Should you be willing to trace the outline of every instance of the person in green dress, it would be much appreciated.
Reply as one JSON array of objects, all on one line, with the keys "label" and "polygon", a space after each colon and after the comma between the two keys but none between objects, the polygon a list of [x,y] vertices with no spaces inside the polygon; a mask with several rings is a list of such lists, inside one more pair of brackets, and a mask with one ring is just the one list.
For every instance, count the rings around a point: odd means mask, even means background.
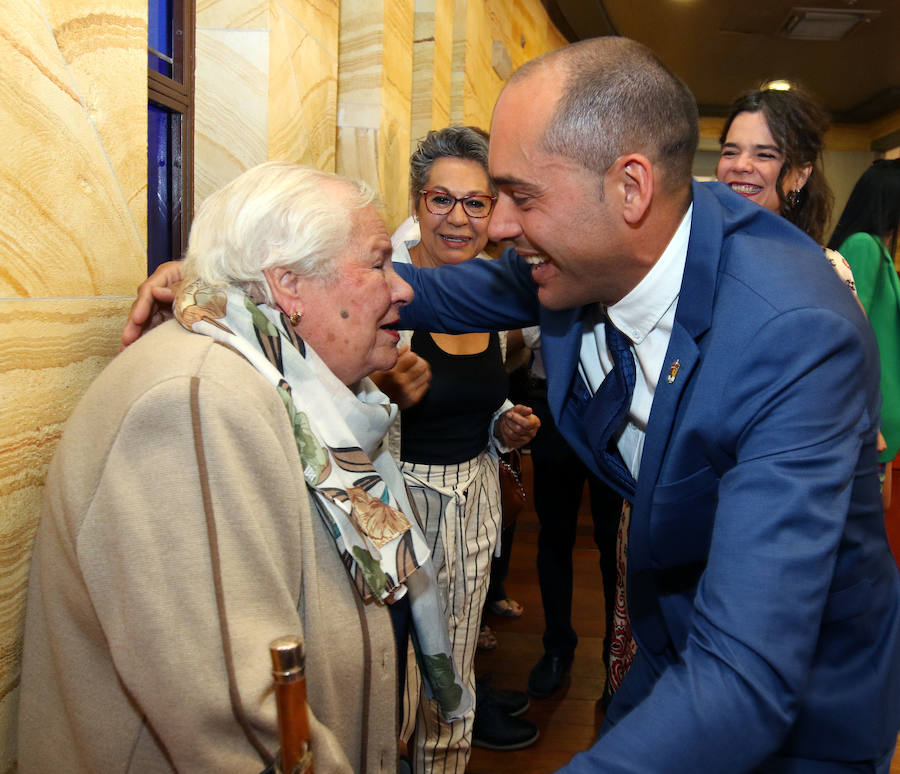
[{"label": "person in green dress", "polygon": [[881,364],[882,424],[881,429],[887,447],[878,458],[884,467],[885,500],[889,501],[890,465],[900,449],[900,281],[894,262],[900,228],[900,159],[878,159],[858,180],[832,234],[829,247],[838,250],[850,264],[856,283],[858,295],[873,327],[878,344]]}]

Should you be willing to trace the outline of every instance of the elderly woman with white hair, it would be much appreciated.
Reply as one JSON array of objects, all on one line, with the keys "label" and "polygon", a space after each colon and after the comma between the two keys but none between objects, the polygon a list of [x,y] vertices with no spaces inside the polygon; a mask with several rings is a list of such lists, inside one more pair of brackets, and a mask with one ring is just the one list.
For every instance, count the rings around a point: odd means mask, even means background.
[{"label": "elderly woman with white hair", "polygon": [[449,718],[466,713],[473,701],[453,666],[427,550],[398,469],[381,442],[397,410],[366,376],[396,363],[398,307],[411,300],[411,288],[392,271],[390,239],[367,186],[296,165],[270,162],[249,170],[204,202],[194,222],[174,319],[158,327],[117,357],[96,380],[73,413],[51,466],[30,580],[19,723],[19,772],[258,772],[273,762],[279,743],[268,644],[281,635],[299,633],[305,638],[312,749],[317,773],[397,771],[398,653],[405,653],[405,622],[409,621],[429,686]]}]

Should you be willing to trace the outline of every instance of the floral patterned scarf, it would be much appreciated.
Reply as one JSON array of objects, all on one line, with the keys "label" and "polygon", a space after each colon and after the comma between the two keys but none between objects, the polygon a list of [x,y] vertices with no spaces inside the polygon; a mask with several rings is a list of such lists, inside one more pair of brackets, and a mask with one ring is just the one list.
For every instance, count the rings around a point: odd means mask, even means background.
[{"label": "floral patterned scarf", "polygon": [[298,337],[281,311],[234,289],[212,289],[195,280],[181,286],[174,303],[174,314],[182,326],[198,334],[207,335],[239,352],[272,384],[285,404],[312,499],[329,532],[361,598],[391,604],[409,592],[416,655],[430,693],[448,719],[460,717],[472,709],[473,699],[453,663],[447,624],[440,605],[430,553],[417,521],[405,514],[414,515],[402,475],[382,441],[398,410],[368,377],[359,382],[355,393],[339,381],[311,347]]}]

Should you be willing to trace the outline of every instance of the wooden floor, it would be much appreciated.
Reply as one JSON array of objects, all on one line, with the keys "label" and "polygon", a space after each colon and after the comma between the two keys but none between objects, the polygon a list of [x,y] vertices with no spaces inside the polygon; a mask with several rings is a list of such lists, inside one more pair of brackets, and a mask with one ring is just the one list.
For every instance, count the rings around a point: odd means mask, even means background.
[{"label": "wooden floor", "polygon": [[[602,719],[595,707],[603,686],[602,642],[604,631],[602,582],[597,561],[598,554],[593,544],[586,495],[583,501],[574,556],[574,592],[573,618],[579,641],[570,680],[552,699],[532,700],[532,706],[523,717],[536,724],[542,735],[533,747],[515,752],[498,752],[474,748],[467,774],[549,774],[568,762],[574,754],[592,744]],[[530,504],[519,517],[506,589],[510,597],[525,605],[524,615],[516,620],[489,615],[488,622],[497,632],[500,647],[490,652],[479,652],[476,658],[476,673],[490,673],[494,687],[524,690],[530,670],[542,654],[543,613],[536,578],[535,564],[538,523]],[[894,500],[888,522],[894,525],[891,536],[896,556],[900,555],[900,477],[895,475]],[[891,774],[900,774],[900,743],[898,739],[898,751],[891,768]],[[523,456],[526,485],[530,488],[530,457]]]}]

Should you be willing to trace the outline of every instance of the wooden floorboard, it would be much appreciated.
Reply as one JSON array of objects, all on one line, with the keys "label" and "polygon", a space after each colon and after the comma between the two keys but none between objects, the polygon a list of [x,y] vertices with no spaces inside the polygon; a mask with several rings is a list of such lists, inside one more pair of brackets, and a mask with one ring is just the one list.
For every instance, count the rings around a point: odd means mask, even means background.
[{"label": "wooden floorboard", "polygon": [[[467,772],[471,774],[549,774],[567,763],[575,753],[589,747],[595,738],[602,718],[595,707],[604,683],[604,667],[602,661],[602,642],[604,630],[602,581],[591,534],[586,495],[583,499],[574,556],[574,583],[573,618],[579,641],[570,680],[552,699],[532,700],[531,708],[523,716],[540,727],[541,735],[536,744],[524,751],[500,752],[475,748]],[[509,595],[524,605],[525,611],[520,619],[508,619],[489,614],[487,620],[497,633],[499,647],[492,652],[479,652],[476,658],[477,674],[489,673],[494,687],[524,690],[530,670],[542,654],[543,615],[536,577],[535,565],[538,524],[530,501],[519,518],[506,588]],[[895,555],[900,555],[900,478],[898,474],[894,484],[895,497],[888,518]],[[525,482],[530,491],[531,469],[529,456],[524,456]],[[892,763],[891,774],[900,774],[900,742],[898,738],[898,754]]]}]

